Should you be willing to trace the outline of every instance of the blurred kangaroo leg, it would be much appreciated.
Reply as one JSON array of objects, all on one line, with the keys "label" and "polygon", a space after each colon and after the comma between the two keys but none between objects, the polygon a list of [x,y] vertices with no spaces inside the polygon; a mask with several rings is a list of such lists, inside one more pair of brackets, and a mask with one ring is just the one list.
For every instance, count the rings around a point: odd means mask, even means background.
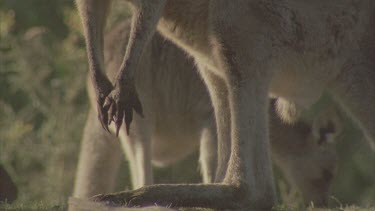
[{"label": "blurred kangaroo leg", "polygon": [[199,160],[203,182],[206,183],[213,183],[215,179],[216,169],[217,168],[218,156],[217,157],[218,150],[216,132],[215,122],[213,120],[213,123],[206,128],[203,129],[201,138],[200,147],[200,153]]},{"label": "blurred kangaroo leg", "polygon": [[118,140],[112,135],[105,131],[97,120],[97,113],[91,109],[88,115],[83,135],[78,165],[73,196],[83,198],[92,196],[101,193],[108,193],[113,191],[117,180],[116,179],[118,171],[122,158],[122,154]]},{"label": "blurred kangaroo leg", "polygon": [[142,119],[139,115],[134,115],[134,119],[131,131],[128,136],[124,127],[120,132],[120,136],[121,142],[129,164],[131,174],[132,182],[133,189],[139,188],[144,186],[153,184],[153,174],[151,160],[151,136],[147,121],[150,121],[147,119]]}]

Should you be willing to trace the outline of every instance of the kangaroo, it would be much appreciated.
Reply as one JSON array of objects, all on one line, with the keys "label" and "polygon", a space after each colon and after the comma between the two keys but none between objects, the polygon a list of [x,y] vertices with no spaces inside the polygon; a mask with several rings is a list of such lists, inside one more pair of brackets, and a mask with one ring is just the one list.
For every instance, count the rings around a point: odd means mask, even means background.
[{"label": "kangaroo", "polygon": [[216,183],[208,184],[152,185],[132,191],[97,196],[95,200],[121,204],[145,206],[155,204],[179,207],[204,207],[222,209],[243,209],[270,210],[276,203],[276,198],[270,158],[268,116],[269,96],[277,97],[288,111],[299,110],[310,107],[325,92],[329,92],[343,108],[359,125],[367,139],[374,144],[375,128],[375,105],[374,38],[375,3],[371,0],[357,1],[348,0],[340,1],[302,1],[241,0],[229,3],[223,0],[208,1],[136,0],[129,1],[133,9],[132,27],[125,55],[113,84],[103,75],[103,31],[110,1],[78,0],[78,6],[84,25],[92,81],[95,89],[100,121],[105,129],[114,121],[117,134],[124,120],[128,133],[134,110],[142,117],[143,111],[134,83],[143,50],[157,30],[166,38],[182,48],[194,58],[201,76],[208,88],[215,114],[218,142],[218,164],[215,179]]},{"label": "kangaroo", "polygon": [[[151,160],[157,166],[165,166],[177,161],[196,150],[200,144],[200,164],[204,183],[210,183],[214,181],[217,162],[217,145],[215,125],[213,117],[213,111],[207,90],[197,71],[192,59],[187,58],[183,51],[164,39],[157,32],[142,56],[142,64],[139,69],[135,83],[140,95],[140,99],[144,104],[144,112],[147,117],[147,121],[136,117],[133,124],[141,130],[130,130],[130,136],[126,136],[124,127],[120,129],[120,139],[124,150],[119,150],[120,146],[117,142],[116,137],[101,130],[99,122],[95,120],[97,112],[91,108],[85,127],[73,196],[82,198],[113,191],[123,151],[129,161],[133,188],[139,188],[145,185],[153,184]],[[317,206],[327,204],[330,187],[336,172],[336,153],[329,145],[322,147],[328,136],[335,134],[339,131],[326,130],[322,133],[314,134],[313,125],[298,121],[291,125],[283,123],[277,116],[274,106],[270,106],[270,117],[272,156],[286,176],[289,182],[296,186],[302,193],[307,204],[313,202]],[[124,20],[109,32],[105,37],[105,62],[108,75],[112,78],[120,65],[125,52],[130,30],[130,21]],[[96,107],[93,87],[88,83],[89,94],[92,108]],[[326,128],[325,124],[317,122],[316,131]],[[151,130],[146,138],[142,132]],[[185,114],[189,114],[190,119],[180,117]]]}]

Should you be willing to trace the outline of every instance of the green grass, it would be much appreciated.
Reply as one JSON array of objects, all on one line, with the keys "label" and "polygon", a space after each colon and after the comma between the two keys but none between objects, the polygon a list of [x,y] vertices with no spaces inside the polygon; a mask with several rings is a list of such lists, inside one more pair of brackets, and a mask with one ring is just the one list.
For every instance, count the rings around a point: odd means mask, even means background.
[{"label": "green grass", "polygon": [[[63,211],[68,210],[68,207],[74,208],[78,208],[78,210],[86,209],[91,210],[102,210],[111,211],[112,209],[104,205],[86,200],[79,199],[75,198],[70,198],[66,203],[58,204],[53,204],[46,202],[40,202],[24,204],[17,203],[15,204],[0,203],[0,210],[21,210],[46,210]],[[296,206],[284,205],[285,204],[278,205],[271,210],[276,211],[375,211],[375,207],[361,207],[354,205],[344,205],[339,203],[341,202],[336,201],[336,205],[331,205],[330,208],[315,208],[313,203],[308,207],[301,204]],[[179,208],[176,210],[184,211],[214,211],[214,209],[202,208]],[[122,207],[116,207],[113,211],[142,210],[150,210],[147,208],[134,207],[138,209]],[[153,207],[156,208],[160,208],[160,211],[165,209],[163,207]],[[166,209],[164,211],[170,210],[174,210],[176,209]]]},{"label": "green grass", "polygon": [[51,204],[43,202],[37,202],[39,203],[25,204],[8,204],[4,203],[0,204],[0,210],[7,211],[15,210],[20,211],[36,210],[45,211],[49,210],[54,211],[63,211],[67,210],[67,204],[63,204],[59,205]]}]

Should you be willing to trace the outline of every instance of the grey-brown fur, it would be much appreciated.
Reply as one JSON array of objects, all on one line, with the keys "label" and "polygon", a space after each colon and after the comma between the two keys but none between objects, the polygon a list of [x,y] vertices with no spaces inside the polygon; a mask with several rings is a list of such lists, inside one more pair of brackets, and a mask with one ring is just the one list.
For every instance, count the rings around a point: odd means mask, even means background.
[{"label": "grey-brown fur", "polygon": [[[144,109],[145,119],[135,117],[133,123],[138,130],[130,130],[130,137],[124,136],[124,127],[120,133],[120,139],[127,158],[130,162],[133,188],[137,188],[154,183],[152,179],[151,160],[158,165],[167,165],[177,161],[194,151],[200,146],[200,161],[204,183],[214,182],[217,160],[216,156],[217,148],[216,132],[212,115],[213,111],[207,91],[191,59],[186,56],[183,51],[156,34],[142,57],[142,64],[138,70],[139,76],[135,81]],[[271,109],[270,122],[271,127],[272,153],[276,162],[281,168],[289,181],[300,189],[307,203],[313,201],[316,206],[326,204],[329,196],[329,191],[336,169],[336,159],[334,150],[327,146],[318,145],[319,134],[315,138],[311,125],[297,120],[293,125],[284,124],[277,116],[275,110]],[[88,84],[91,106],[83,137],[74,193],[74,197],[90,197],[96,194],[112,192],[114,188],[117,173],[123,153],[116,137],[101,129],[101,125],[96,119],[95,98],[91,83]],[[110,77],[115,73],[123,57],[130,27],[130,21],[124,21],[111,31],[106,37],[105,57],[107,70]],[[153,128],[148,139],[139,139],[144,135],[142,129]],[[152,155],[142,154],[133,150],[136,146],[150,150],[145,152]],[[328,179],[324,177],[326,172],[333,176]],[[140,156],[144,163],[136,163]],[[197,119],[192,121],[183,115],[188,115],[190,119]],[[314,184],[319,180],[321,184]],[[335,134],[331,132],[325,135]],[[320,127],[320,123],[315,127]]]},{"label": "grey-brown fur", "polygon": [[[149,186],[130,192],[99,196],[95,199],[116,202],[125,202],[130,205],[145,205],[157,203],[163,205],[194,207],[207,207],[223,209],[270,209],[276,202],[269,148],[268,107],[268,99],[269,95],[285,100],[298,109],[307,108],[319,99],[324,91],[330,92],[361,128],[368,139],[373,142],[375,135],[375,108],[374,37],[375,3],[371,0],[355,1],[351,0],[315,1],[301,1],[241,0],[229,2],[225,0],[180,1],[168,0],[135,0],[129,1],[133,6],[133,23],[126,54],[113,86],[109,86],[105,79],[95,76],[100,68],[101,42],[96,42],[102,35],[102,24],[105,20],[105,9],[110,1],[98,0],[79,0],[78,3],[84,22],[93,81],[96,88],[101,121],[105,129],[112,119],[119,129],[123,121],[128,129],[131,122],[133,109],[142,115],[142,109],[134,83],[143,50],[157,29],[165,37],[185,49],[195,60],[207,86],[213,103],[216,119],[219,154],[218,171],[215,180],[221,183],[190,185],[159,185]],[[103,5],[95,5],[98,1]]]}]

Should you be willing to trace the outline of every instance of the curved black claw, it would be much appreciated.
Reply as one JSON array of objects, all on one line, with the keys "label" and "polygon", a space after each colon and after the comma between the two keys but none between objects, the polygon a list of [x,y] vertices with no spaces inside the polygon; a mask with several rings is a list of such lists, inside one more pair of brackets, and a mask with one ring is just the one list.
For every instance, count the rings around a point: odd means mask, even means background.
[{"label": "curved black claw", "polygon": [[101,125],[103,128],[105,130],[109,132],[109,129],[106,124],[103,123],[102,119],[106,119],[107,118],[104,113],[105,113],[102,108],[102,106],[98,103],[97,105],[98,119],[101,124]]},{"label": "curved black claw", "polygon": [[102,76],[99,81],[99,79],[94,80],[93,85],[96,92],[97,100],[97,108],[98,118],[102,126],[105,130],[109,132],[109,128],[108,127],[109,123],[108,114],[109,105],[105,100],[108,95],[112,90],[113,88],[112,84],[106,77]]},{"label": "curved black claw", "polygon": [[106,111],[106,107],[102,101],[105,101],[101,99],[99,99],[97,104],[98,118],[103,128],[104,129],[109,132],[110,132],[108,126],[108,115]]}]

